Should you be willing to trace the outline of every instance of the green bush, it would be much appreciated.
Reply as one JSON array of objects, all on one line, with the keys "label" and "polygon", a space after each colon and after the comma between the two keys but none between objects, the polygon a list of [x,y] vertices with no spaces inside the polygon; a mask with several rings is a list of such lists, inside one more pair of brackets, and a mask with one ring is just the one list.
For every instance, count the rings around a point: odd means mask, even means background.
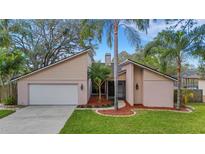
[{"label": "green bush", "polygon": [[1,101],[6,105],[15,105],[16,104],[16,100],[13,96],[9,96],[5,98]]},{"label": "green bush", "polygon": [[192,101],[190,100],[193,100],[194,94],[192,90],[187,89],[183,89],[182,92],[182,100],[184,104],[186,104]]}]

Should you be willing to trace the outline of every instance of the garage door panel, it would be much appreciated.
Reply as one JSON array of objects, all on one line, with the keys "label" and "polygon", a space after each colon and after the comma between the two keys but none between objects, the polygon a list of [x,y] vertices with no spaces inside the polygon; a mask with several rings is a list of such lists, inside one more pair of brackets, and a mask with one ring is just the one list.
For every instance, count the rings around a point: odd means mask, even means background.
[{"label": "garage door panel", "polygon": [[143,83],[144,89],[144,96],[143,101],[145,106],[162,107],[173,107],[173,93],[174,91],[173,82],[165,81],[144,81],[144,85]]},{"label": "garage door panel", "polygon": [[34,85],[29,85],[29,104],[32,105],[73,105],[78,103],[78,86],[76,85],[68,85],[48,84],[50,85],[42,84],[32,84]]}]

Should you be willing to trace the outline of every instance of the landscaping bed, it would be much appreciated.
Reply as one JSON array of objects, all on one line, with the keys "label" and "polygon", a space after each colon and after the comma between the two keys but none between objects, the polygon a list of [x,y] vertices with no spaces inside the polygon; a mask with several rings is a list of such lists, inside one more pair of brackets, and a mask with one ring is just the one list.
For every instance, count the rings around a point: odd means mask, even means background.
[{"label": "landscaping bed", "polygon": [[120,108],[117,110],[114,109],[100,110],[95,111],[99,114],[107,116],[131,116],[135,114],[135,113],[132,109],[134,108],[132,107],[126,102],[125,101],[125,106],[121,108]]},{"label": "landscaping bed", "polygon": [[122,116],[126,117],[128,116],[132,116],[136,114],[137,110],[142,109],[147,110],[145,109],[154,110],[160,110],[164,111],[169,110],[169,111],[186,112],[191,112],[192,110],[193,109],[183,106],[185,107],[181,107],[178,111],[176,108],[162,107],[148,107],[141,105],[143,104],[139,104],[132,106],[128,103],[129,102],[123,101],[125,102],[125,106],[121,108],[117,109],[119,110],[111,109],[104,109],[100,110],[100,109],[95,112],[101,115],[108,116],[117,116],[115,117]]},{"label": "landscaping bed", "polygon": [[97,108],[112,107],[114,105],[112,100],[107,100],[106,97],[102,97],[102,99],[99,103],[98,98],[98,96],[92,96],[89,100],[87,104],[83,105],[78,105],[78,108]]},{"label": "landscaping bed", "polygon": [[141,104],[136,104],[135,103],[134,108],[139,109],[144,109],[159,110],[166,110],[177,111],[186,112],[190,112],[192,109],[188,107],[184,106],[183,106],[179,109],[168,107],[148,107]]},{"label": "landscaping bed", "polygon": [[0,110],[16,110],[24,107],[26,106],[20,105],[11,105],[1,104],[0,102]]}]

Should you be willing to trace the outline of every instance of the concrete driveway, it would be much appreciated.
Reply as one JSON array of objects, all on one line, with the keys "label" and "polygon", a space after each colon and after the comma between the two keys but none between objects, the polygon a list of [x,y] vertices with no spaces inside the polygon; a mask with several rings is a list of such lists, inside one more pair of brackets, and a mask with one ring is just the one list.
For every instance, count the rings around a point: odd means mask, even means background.
[{"label": "concrete driveway", "polygon": [[59,133],[59,132],[64,125],[67,120],[71,115],[73,112],[75,108],[75,106],[29,106],[18,110],[14,113],[2,119],[0,119],[0,134],[55,134]]}]

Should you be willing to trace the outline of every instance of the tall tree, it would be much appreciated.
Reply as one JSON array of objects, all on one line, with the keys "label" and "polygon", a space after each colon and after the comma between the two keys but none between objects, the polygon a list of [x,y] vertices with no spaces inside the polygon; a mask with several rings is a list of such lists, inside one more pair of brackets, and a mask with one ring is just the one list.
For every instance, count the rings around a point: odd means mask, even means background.
[{"label": "tall tree", "polygon": [[153,48],[156,47],[164,48],[165,49],[164,51],[167,57],[171,58],[175,60],[177,65],[177,77],[178,81],[177,88],[178,86],[177,95],[177,101],[176,108],[179,109],[181,104],[181,70],[182,64],[186,57],[202,48],[201,44],[199,42],[201,41],[200,38],[201,37],[205,35],[205,25],[202,26],[198,27],[197,27],[189,32],[183,31],[166,30],[159,33],[158,35],[151,44],[153,44],[146,50],[147,54],[150,54]]},{"label": "tall tree", "polygon": [[25,69],[24,65],[25,59],[24,54],[19,50],[14,47],[12,43],[12,37],[10,32],[11,32],[14,27],[13,26],[11,23],[12,20],[2,19],[0,21],[0,85],[3,86],[10,83],[10,81],[14,76],[18,75]]},{"label": "tall tree", "polygon": [[88,35],[82,37],[81,32],[82,23],[81,20],[52,20],[12,20],[11,23],[13,28],[11,29],[10,33],[12,37],[12,42],[15,46],[17,48],[23,51],[28,58],[27,62],[27,66],[31,69],[37,69],[46,66],[55,62],[56,61],[73,54],[77,51],[82,50],[88,48],[94,48],[96,47],[94,43],[90,41],[92,36]]},{"label": "tall tree", "polygon": [[[151,65],[156,68],[160,71],[164,73],[174,74],[173,73],[171,69],[174,63],[171,57],[167,56],[168,53],[169,55],[169,49],[160,46],[156,46],[158,45],[156,44],[160,42],[154,41],[147,43],[142,51],[144,55],[144,60],[143,60],[145,64],[150,65]],[[147,51],[149,51],[149,54],[147,54]]]},{"label": "tall tree", "polygon": [[0,47],[7,48],[9,48],[11,41],[11,39],[9,33],[9,20],[5,19],[1,19],[0,22]]},{"label": "tall tree", "polygon": [[197,24],[197,20],[191,19],[166,19],[166,21],[165,19],[166,23],[170,25],[169,28],[170,30],[174,30],[178,29],[179,30],[186,31],[188,33],[195,28],[196,24]]},{"label": "tall tree", "polygon": [[[114,20],[85,20],[84,22],[86,26],[85,27],[85,31],[87,31],[95,35],[98,40],[101,41],[102,39],[103,32],[105,32],[106,33],[107,41],[108,46],[111,48],[114,41],[114,86],[115,93],[114,100],[115,108],[117,111],[118,107],[118,60],[118,38],[119,28],[121,27],[124,31],[127,38],[131,45],[139,47],[140,45],[140,39],[138,31],[145,31],[147,32],[148,27],[149,29],[149,20],[142,19],[136,20],[132,19],[128,20],[116,19],[112,19]],[[92,27],[93,30],[92,30],[87,27]]]}]

